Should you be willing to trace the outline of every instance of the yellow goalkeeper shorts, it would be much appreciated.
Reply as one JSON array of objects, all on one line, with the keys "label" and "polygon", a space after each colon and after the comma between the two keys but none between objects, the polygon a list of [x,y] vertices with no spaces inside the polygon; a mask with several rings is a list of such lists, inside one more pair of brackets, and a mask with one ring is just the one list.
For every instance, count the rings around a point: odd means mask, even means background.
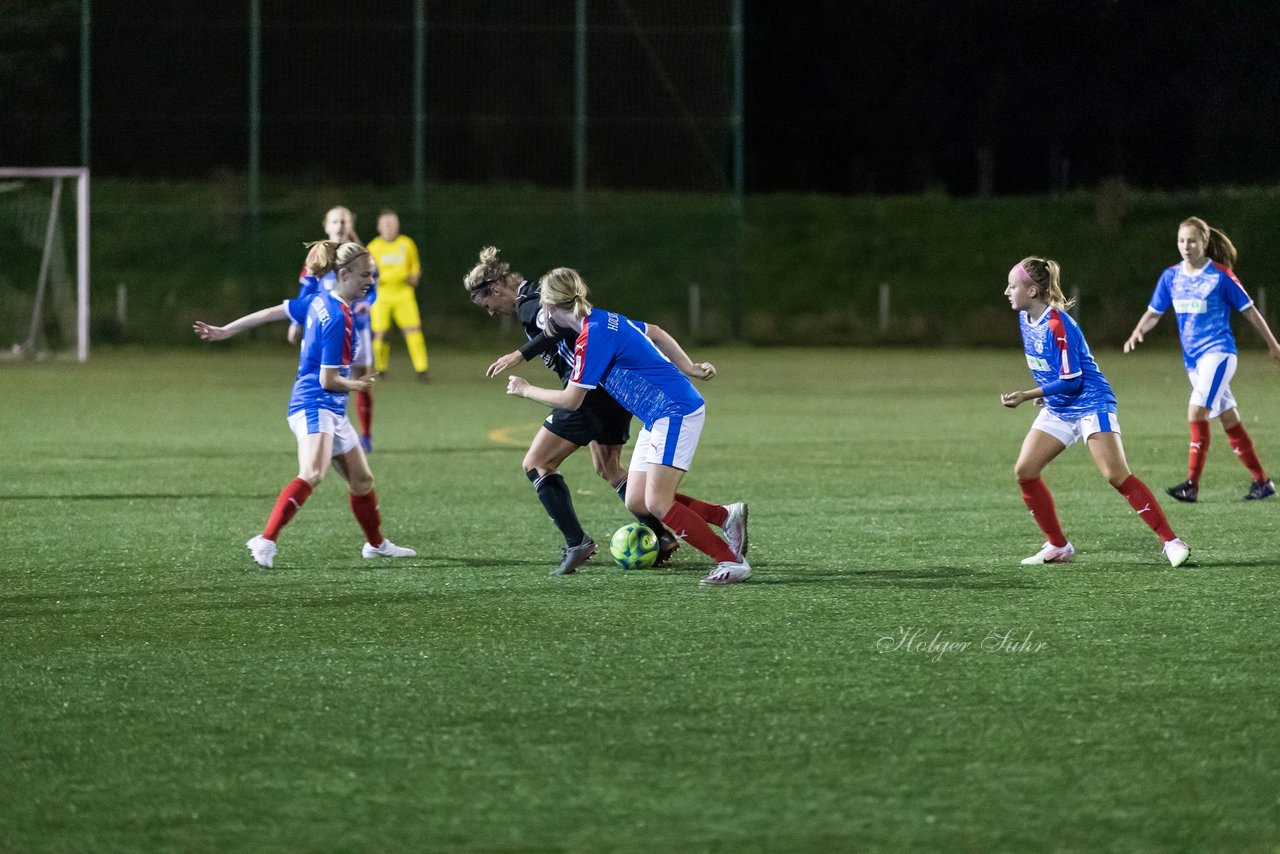
[{"label": "yellow goalkeeper shorts", "polygon": [[390,331],[393,322],[401,329],[421,327],[421,318],[416,299],[415,289],[405,286],[389,292],[379,291],[377,298],[370,308],[370,322],[372,331],[377,332]]}]

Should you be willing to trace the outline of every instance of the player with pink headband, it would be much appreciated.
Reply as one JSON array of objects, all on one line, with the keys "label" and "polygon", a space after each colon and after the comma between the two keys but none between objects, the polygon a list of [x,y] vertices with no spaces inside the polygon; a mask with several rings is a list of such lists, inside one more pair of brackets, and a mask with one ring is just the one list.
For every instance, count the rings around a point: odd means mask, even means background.
[{"label": "player with pink headband", "polygon": [[1048,540],[1036,554],[1021,561],[1025,565],[1070,562],[1076,550],[1063,533],[1051,493],[1040,477],[1044,467],[1077,440],[1083,439],[1100,471],[1161,540],[1164,554],[1175,568],[1188,560],[1191,548],[1174,534],[1154,494],[1128,467],[1122,446],[1114,393],[1094,360],[1077,322],[1066,312],[1072,305],[1062,294],[1059,265],[1053,260],[1029,256],[1010,269],[1004,294],[1018,315],[1026,359],[1037,387],[1001,395],[1000,402],[1011,409],[1030,399],[1043,407],[1024,440],[1014,470],[1021,489],[1023,500]]}]

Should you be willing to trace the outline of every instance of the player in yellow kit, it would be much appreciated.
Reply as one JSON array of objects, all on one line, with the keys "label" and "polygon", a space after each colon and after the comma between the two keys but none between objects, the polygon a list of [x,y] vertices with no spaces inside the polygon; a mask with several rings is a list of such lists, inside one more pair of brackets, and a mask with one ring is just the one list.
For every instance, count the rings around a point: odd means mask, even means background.
[{"label": "player in yellow kit", "polygon": [[368,242],[367,249],[376,260],[379,268],[378,299],[371,308],[370,316],[375,370],[381,373],[387,370],[391,343],[386,339],[393,322],[401,329],[420,383],[429,381],[428,358],[416,296],[421,274],[420,260],[416,245],[412,239],[400,233],[400,221],[396,212],[388,209],[381,212],[377,221],[378,237]]}]

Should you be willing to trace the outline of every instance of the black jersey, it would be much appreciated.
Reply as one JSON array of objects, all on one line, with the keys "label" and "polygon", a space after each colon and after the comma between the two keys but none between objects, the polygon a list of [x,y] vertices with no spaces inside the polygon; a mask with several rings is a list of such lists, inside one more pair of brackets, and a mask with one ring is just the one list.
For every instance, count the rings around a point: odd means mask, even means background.
[{"label": "black jersey", "polygon": [[517,293],[516,312],[529,341],[520,350],[526,360],[541,355],[545,365],[557,374],[562,384],[566,384],[573,368],[573,339],[568,337],[553,337],[546,334],[538,323],[541,311],[539,283],[535,281],[524,280],[520,283]]}]

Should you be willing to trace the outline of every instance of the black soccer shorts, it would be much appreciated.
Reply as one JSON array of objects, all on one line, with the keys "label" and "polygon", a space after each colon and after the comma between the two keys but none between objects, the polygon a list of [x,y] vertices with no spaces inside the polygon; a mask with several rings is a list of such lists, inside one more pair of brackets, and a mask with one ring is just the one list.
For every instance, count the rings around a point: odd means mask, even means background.
[{"label": "black soccer shorts", "polygon": [[553,409],[543,425],[548,431],[581,447],[595,441],[603,445],[625,445],[628,440],[632,415],[600,387],[588,391],[578,410]]}]

